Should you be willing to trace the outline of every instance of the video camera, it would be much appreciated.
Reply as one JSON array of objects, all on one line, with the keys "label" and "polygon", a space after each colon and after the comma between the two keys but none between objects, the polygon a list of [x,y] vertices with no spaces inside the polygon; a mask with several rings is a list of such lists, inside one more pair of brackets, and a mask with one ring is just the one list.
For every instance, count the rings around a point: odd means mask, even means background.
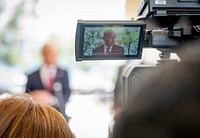
[{"label": "video camera", "polygon": [[[200,39],[200,0],[142,0],[140,5],[138,9],[138,17],[136,20],[124,21],[100,21],[78,20],[76,34],[75,49],[76,61],[89,60],[100,60],[133,59],[140,59],[142,56],[142,48],[155,48],[159,50],[163,53],[170,53],[182,46],[185,42],[189,40]],[[94,49],[103,44],[102,38],[103,36],[103,32],[107,30],[111,30],[116,32],[117,45],[121,45],[124,49],[124,55],[119,55],[115,54],[107,56],[102,53],[97,55],[94,54]],[[167,56],[162,57],[170,57],[166,54]]]},{"label": "video camera", "polygon": [[142,0],[140,5],[138,9],[138,21],[141,21],[146,23],[147,27],[145,38],[145,42],[143,47],[149,47],[156,48],[164,52],[168,50],[174,51],[173,50],[178,48],[183,45],[186,41],[197,39],[200,39],[200,0]]},{"label": "video camera", "polygon": [[[200,46],[200,2],[199,0],[142,0],[142,1],[138,10],[138,17],[137,21],[144,23],[146,23],[146,31],[144,39],[143,48],[155,48],[161,51],[162,55],[160,62],[161,63],[168,63],[174,61],[170,59],[170,53],[175,53],[182,59],[179,54],[183,54],[181,49],[179,52],[179,48],[189,48],[188,53],[194,52],[196,49],[196,45]],[[144,84],[147,78],[155,74],[161,66],[150,66],[142,65],[138,66],[130,65],[125,71],[123,77],[123,84],[122,89],[123,87],[122,100],[122,107],[125,108],[128,102],[131,100],[130,97],[137,93],[139,88]],[[185,45],[189,43],[191,45]]]}]

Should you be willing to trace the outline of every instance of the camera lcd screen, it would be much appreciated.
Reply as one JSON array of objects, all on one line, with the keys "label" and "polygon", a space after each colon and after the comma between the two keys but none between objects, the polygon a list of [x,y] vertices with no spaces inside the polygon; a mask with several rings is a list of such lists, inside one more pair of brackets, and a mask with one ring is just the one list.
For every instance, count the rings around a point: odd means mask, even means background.
[{"label": "camera lcd screen", "polygon": [[76,61],[89,60],[116,60],[125,59],[123,60],[132,59],[140,59],[142,55],[142,43],[144,39],[145,29],[146,25],[141,23],[137,23],[133,21],[88,21],[78,20],[76,34],[75,43],[75,47]]}]

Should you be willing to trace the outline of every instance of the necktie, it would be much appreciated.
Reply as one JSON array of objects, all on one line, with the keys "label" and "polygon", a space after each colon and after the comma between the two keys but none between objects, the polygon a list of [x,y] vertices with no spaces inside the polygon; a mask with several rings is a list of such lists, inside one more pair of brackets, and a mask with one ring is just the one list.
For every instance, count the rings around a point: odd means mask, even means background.
[{"label": "necktie", "polygon": [[109,55],[110,51],[110,48],[112,47],[108,46],[107,46],[106,50],[106,54]]},{"label": "necktie", "polygon": [[47,86],[46,87],[48,91],[49,89],[50,93],[53,89],[53,85],[54,81],[53,77],[49,76],[48,80],[47,81]]},{"label": "necktie", "polygon": [[47,84],[47,88],[50,92],[51,91],[53,90],[54,78],[53,73],[52,75],[52,70],[48,70],[48,75]]}]

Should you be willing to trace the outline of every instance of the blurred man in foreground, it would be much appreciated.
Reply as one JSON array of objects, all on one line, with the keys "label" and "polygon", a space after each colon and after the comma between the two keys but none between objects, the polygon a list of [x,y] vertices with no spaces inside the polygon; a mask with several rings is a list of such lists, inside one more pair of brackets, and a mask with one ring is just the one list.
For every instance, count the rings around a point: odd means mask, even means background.
[{"label": "blurred man in foreground", "polygon": [[[181,62],[165,66],[159,70],[154,74],[144,83],[142,83],[140,89],[131,97],[127,107],[124,107],[123,111],[119,116],[115,124],[113,132],[113,138],[150,138],[148,137],[157,138],[181,138],[185,137],[189,138],[200,137],[200,84],[199,86],[200,78],[200,56],[199,51],[200,51],[199,47],[185,57],[183,57]],[[192,44],[192,50],[194,47]]]},{"label": "blurred man in foreground", "polygon": [[39,69],[32,73],[28,75],[28,80],[26,86],[26,92],[28,92],[33,91],[32,95],[36,97],[38,99],[44,102],[53,106],[54,107],[64,115],[68,122],[69,118],[65,113],[65,106],[69,99],[71,92],[71,88],[70,90],[68,75],[67,71],[64,70],[58,67],[57,62],[57,50],[53,45],[49,44],[45,44],[43,48],[42,49],[42,54],[44,61],[44,62],[40,69]]}]

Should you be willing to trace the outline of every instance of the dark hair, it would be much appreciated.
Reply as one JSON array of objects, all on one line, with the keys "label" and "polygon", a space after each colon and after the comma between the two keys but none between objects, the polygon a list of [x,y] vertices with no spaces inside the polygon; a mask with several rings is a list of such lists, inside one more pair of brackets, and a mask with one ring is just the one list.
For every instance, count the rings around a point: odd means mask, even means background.
[{"label": "dark hair", "polygon": [[114,128],[114,138],[147,138],[151,137],[156,138],[167,138],[200,137],[200,55],[193,55],[187,58],[183,61],[160,69],[157,73],[151,76],[148,80],[132,98],[131,102],[128,105],[124,110],[119,118],[116,122]]}]

